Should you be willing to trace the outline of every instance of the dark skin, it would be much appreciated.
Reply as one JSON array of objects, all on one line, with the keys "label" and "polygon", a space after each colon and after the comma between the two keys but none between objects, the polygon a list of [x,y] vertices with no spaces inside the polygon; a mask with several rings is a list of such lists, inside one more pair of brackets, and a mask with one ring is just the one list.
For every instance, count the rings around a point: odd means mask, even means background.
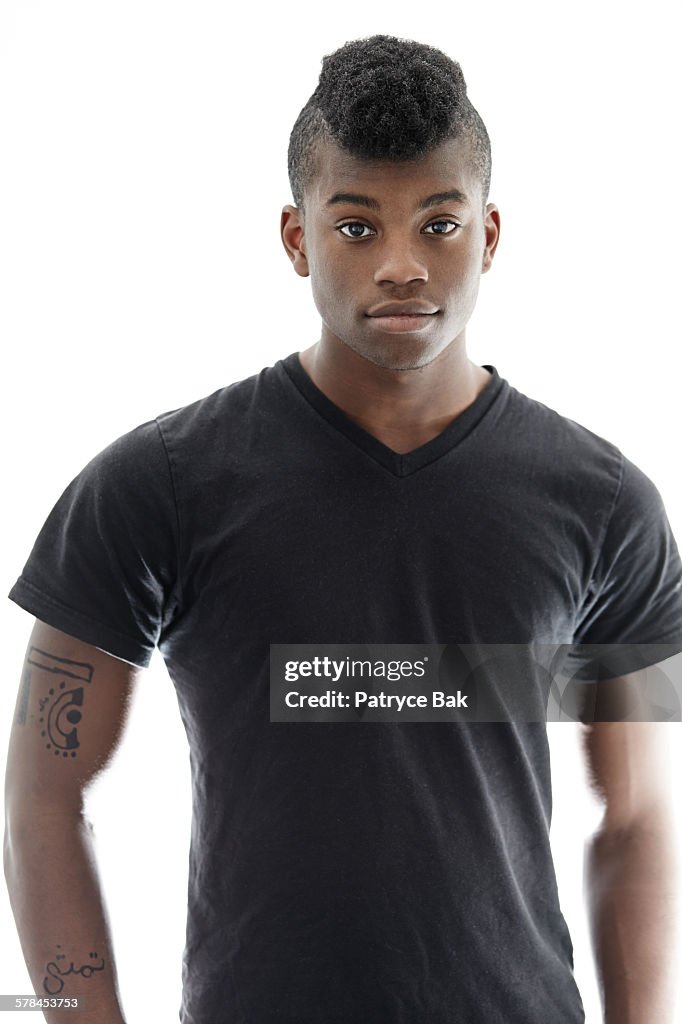
[{"label": "dark skin", "polygon": [[[360,161],[328,142],[318,156],[319,173],[306,198],[306,223],[297,207],[285,206],[282,215],[282,239],[298,275],[311,277],[314,300],[322,318],[321,340],[300,354],[301,363],[316,384],[357,423],[396,451],[407,452],[435,437],[478,396],[491,378],[488,372],[467,358],[464,332],[476,302],[481,274],[489,271],[499,237],[500,223],[498,208],[490,203],[483,209],[480,185],[460,141],[447,142],[419,160],[406,162]],[[383,303],[417,299],[439,309],[422,328],[409,333],[390,333],[380,328],[366,312]],[[355,203],[324,205],[338,191],[368,196],[381,202],[379,212]],[[420,199],[455,188],[465,193],[468,202],[446,201],[419,211]],[[336,229],[350,222],[366,225],[359,238]]]},{"label": "dark skin", "polygon": [[[402,162],[360,160],[327,142],[318,151],[317,172],[305,194],[305,211],[286,204],[281,215],[281,239],[297,274],[311,278],[313,297],[322,321],[320,340],[298,355],[302,365],[317,387],[353,421],[397,453],[409,452],[436,436],[474,401],[491,379],[487,371],[467,358],[465,329],[475,306],[481,274],[489,271],[500,236],[500,213],[494,204],[483,205],[480,183],[460,140],[446,142],[421,159]],[[644,721],[594,721],[579,725],[588,781],[603,811],[602,821],[586,847],[585,887],[605,1024],[672,1024],[674,1008],[674,939],[678,917],[677,864],[668,768],[661,724]],[[435,311],[404,331],[367,315],[382,303],[420,301]],[[453,190],[465,194],[465,201],[444,200],[424,210],[419,205],[426,197]],[[377,210],[359,202],[327,203],[337,193],[365,196],[379,204]],[[637,672],[614,681],[617,689],[637,688]]]}]

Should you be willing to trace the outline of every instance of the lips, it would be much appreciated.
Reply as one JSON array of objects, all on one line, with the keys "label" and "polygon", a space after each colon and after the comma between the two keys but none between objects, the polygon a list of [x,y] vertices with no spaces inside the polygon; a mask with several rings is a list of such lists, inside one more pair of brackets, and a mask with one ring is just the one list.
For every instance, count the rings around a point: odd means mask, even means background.
[{"label": "lips", "polygon": [[386,304],[372,308],[366,315],[373,317],[431,315],[437,313],[438,309],[428,304],[420,302],[405,302],[403,303],[396,303]]}]

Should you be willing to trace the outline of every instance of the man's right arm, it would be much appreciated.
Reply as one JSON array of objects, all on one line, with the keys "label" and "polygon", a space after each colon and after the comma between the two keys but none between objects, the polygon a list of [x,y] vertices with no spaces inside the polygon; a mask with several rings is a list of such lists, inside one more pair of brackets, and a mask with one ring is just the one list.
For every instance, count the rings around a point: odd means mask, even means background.
[{"label": "man's right arm", "polygon": [[[90,785],[106,767],[121,737],[130,705],[134,682],[140,669],[36,620],[27,648],[10,737],[5,782],[4,870],[11,904],[34,992],[57,1001],[77,996],[84,998],[87,1024],[125,1024],[120,1001],[108,919],[98,877],[91,824],[84,813],[84,799]],[[54,1008],[43,1011],[48,1024],[73,1024],[80,1011]]]}]

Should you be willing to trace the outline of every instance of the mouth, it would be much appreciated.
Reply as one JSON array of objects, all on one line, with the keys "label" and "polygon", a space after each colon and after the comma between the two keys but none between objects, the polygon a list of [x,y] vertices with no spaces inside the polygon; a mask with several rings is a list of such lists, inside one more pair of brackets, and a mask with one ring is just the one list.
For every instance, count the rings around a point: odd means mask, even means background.
[{"label": "mouth", "polygon": [[374,307],[367,311],[367,315],[372,316],[389,316],[433,314],[438,312],[438,308],[423,300],[412,300],[408,301],[399,301],[381,304]]},{"label": "mouth", "polygon": [[367,318],[372,322],[373,326],[377,329],[391,333],[407,333],[420,331],[431,325],[438,312],[433,312],[376,314],[367,314]]}]

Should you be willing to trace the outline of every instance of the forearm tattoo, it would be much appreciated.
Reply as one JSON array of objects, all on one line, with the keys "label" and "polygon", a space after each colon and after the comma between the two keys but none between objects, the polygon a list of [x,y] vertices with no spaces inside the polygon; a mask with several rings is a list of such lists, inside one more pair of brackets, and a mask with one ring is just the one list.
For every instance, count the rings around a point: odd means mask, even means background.
[{"label": "forearm tattoo", "polygon": [[76,967],[73,961],[67,963],[68,958],[62,951],[62,945],[56,944],[57,952],[52,960],[47,963],[45,969],[46,973],[43,979],[43,988],[48,995],[59,995],[65,986],[64,978],[69,975],[78,975],[84,978],[90,978],[94,974],[103,970],[105,965],[104,959],[100,957],[96,951],[90,951],[86,962]]},{"label": "forearm tattoo", "polygon": [[21,725],[25,722],[31,684],[36,683],[39,691],[33,706],[44,742],[46,751],[58,757],[75,758],[80,745],[78,732],[83,716],[84,694],[91,683],[94,670],[92,665],[60,657],[33,646],[29,649],[17,720]]}]

